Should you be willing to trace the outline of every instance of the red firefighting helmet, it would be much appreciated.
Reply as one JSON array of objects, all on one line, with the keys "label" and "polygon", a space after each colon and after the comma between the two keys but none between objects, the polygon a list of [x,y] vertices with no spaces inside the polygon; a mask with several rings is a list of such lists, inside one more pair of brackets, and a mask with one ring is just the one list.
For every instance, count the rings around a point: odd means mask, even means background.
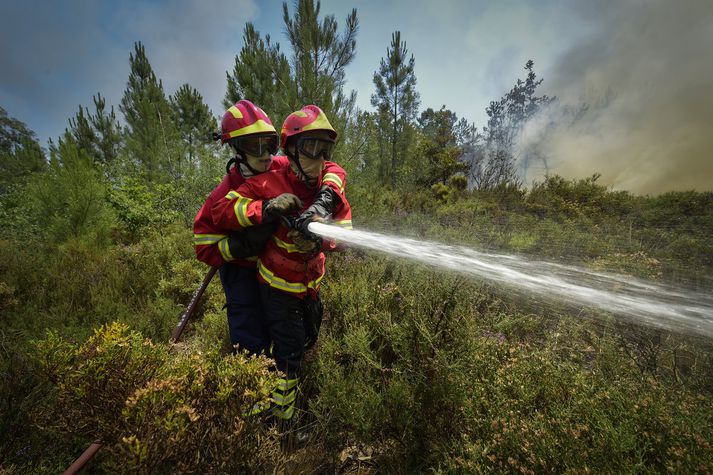
[{"label": "red firefighting helmet", "polygon": [[307,105],[300,110],[292,113],[286,118],[282,126],[280,137],[280,147],[284,150],[289,137],[311,130],[323,130],[328,131],[332,139],[336,140],[337,134],[324,113],[320,108],[314,105]]},{"label": "red firefighting helmet", "polygon": [[277,135],[276,130],[272,124],[270,119],[263,110],[247,100],[240,100],[226,111],[221,122],[221,140],[223,144],[234,138],[248,135],[271,133]]}]

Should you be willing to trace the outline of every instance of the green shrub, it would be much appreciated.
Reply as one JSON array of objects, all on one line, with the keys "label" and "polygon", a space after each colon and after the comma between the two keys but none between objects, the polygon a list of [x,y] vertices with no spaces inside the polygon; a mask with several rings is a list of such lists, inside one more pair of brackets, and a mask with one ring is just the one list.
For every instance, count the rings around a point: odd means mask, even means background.
[{"label": "green shrub", "polygon": [[259,417],[248,417],[244,414],[257,402],[266,401],[278,375],[270,370],[266,358],[248,358],[241,354],[222,356],[217,352],[194,352],[185,346],[173,351],[166,345],[155,344],[118,322],[98,329],[84,344],[71,343],[54,333],[35,343],[37,358],[45,375],[55,386],[54,396],[47,404],[40,417],[45,426],[52,426],[57,432],[103,441],[99,468],[114,473],[231,473],[264,470],[275,465],[279,451],[279,439],[276,433],[264,432]]}]

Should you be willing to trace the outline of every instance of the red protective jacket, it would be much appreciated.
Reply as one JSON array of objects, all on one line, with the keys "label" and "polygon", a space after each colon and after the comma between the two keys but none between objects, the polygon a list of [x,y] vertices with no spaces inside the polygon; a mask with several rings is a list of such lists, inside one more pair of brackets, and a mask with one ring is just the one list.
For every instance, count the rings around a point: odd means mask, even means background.
[{"label": "red protective jacket", "polygon": [[[218,266],[226,262],[252,268],[256,265],[257,257],[245,259],[234,259],[230,254],[227,237],[233,230],[215,225],[211,215],[211,210],[215,202],[224,197],[232,190],[239,188],[246,180],[235,166],[231,171],[211,193],[199,211],[194,221],[194,243],[196,255],[199,260],[211,266]],[[343,169],[335,164],[329,167],[325,167],[325,178],[324,183],[328,185],[343,196],[345,173]],[[289,167],[289,159],[285,156],[274,156],[269,172]]]},{"label": "red protective jacket", "polygon": [[[213,222],[220,228],[238,230],[262,223],[262,215],[263,201],[274,198],[284,193],[293,193],[303,201],[303,211],[313,203],[316,193],[314,189],[309,189],[289,167],[254,177],[215,202],[212,209]],[[325,254],[321,251],[316,255],[308,255],[299,251],[293,241],[287,235],[289,230],[281,223],[258,260],[257,266],[259,280],[275,288],[301,298],[308,293],[316,293],[324,273]],[[336,182],[340,184],[338,192],[342,201],[335,207],[332,217],[334,225],[351,228],[351,210],[344,194],[344,181],[345,171],[332,162],[327,162],[318,187],[325,183],[331,186]],[[333,249],[336,245],[335,241],[324,240],[322,250]]]}]

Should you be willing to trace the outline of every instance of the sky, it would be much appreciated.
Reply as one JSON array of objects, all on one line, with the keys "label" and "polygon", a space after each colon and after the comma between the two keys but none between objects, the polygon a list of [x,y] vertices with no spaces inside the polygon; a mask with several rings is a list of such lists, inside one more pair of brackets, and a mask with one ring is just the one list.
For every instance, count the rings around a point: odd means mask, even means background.
[{"label": "sky", "polygon": [[[392,32],[398,29],[414,59],[421,109],[445,106],[482,128],[486,121],[485,107],[508,91],[518,77],[523,78],[525,61],[533,58],[538,76],[544,79],[541,90],[559,98],[555,105],[527,127],[519,142],[523,148],[535,142],[545,154],[548,163],[534,164],[526,180],[539,180],[546,171],[577,179],[600,172],[602,184],[645,194],[684,189],[713,190],[713,2],[706,0],[559,0],[443,1],[324,0],[321,14],[334,14],[342,28],[348,11],[356,7],[359,20],[356,57],[347,69],[347,90],[355,89],[359,108],[371,110],[372,77],[389,45]],[[242,45],[244,23],[253,22],[258,30],[287,47],[282,20],[282,0],[264,0],[41,1],[5,2],[0,3],[0,105],[35,131],[43,144],[61,134],[80,105],[92,106],[92,96],[100,92],[117,111],[129,73],[129,57],[135,41],[142,41],[152,66],[170,95],[186,82],[198,89],[215,115],[220,117],[228,72]],[[573,117],[570,110],[586,111]]]}]

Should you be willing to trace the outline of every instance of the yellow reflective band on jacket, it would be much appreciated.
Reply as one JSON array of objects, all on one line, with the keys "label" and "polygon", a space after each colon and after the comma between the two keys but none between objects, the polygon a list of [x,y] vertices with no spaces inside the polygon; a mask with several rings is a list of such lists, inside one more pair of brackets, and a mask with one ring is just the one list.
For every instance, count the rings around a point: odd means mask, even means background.
[{"label": "yellow reflective band on jacket", "polygon": [[280,290],[292,293],[301,293],[307,291],[307,287],[301,283],[293,283],[276,276],[268,269],[264,265],[262,261],[258,260],[258,272],[269,285]]},{"label": "yellow reflective band on jacket", "polygon": [[194,234],[193,239],[194,245],[209,245],[214,244],[218,242],[222,239],[226,237],[226,235],[220,234]]},{"label": "yellow reflective band on jacket", "polygon": [[307,286],[310,288],[315,289],[315,290],[319,287],[320,283],[324,276],[324,274],[323,274],[317,279],[309,282]]},{"label": "yellow reflective band on jacket", "polygon": [[337,175],[333,173],[326,173],[323,177],[323,183],[334,183],[338,187],[341,192],[344,192],[344,186],[342,181],[340,177]]},{"label": "yellow reflective band on jacket", "polygon": [[228,192],[230,193],[225,195],[225,199],[229,200],[230,201],[240,196],[236,191],[232,190]]},{"label": "yellow reflective band on jacket", "polygon": [[349,229],[353,229],[352,224],[352,220],[336,220],[331,223],[331,224],[342,228]]},{"label": "yellow reflective band on jacket", "polygon": [[243,197],[236,193],[237,197],[236,202],[234,206],[234,211],[239,224],[243,227],[248,227],[253,225],[247,217],[247,213],[248,205],[254,200],[247,198]]},{"label": "yellow reflective band on jacket", "polygon": [[283,241],[275,236],[272,237],[272,238],[276,245],[281,248],[284,249],[289,253],[301,252],[295,244]]},{"label": "yellow reflective band on jacket", "polygon": [[261,260],[258,260],[258,272],[269,285],[277,289],[292,293],[299,293],[306,292],[308,288],[317,289],[324,276],[324,272],[319,278],[309,282],[306,286],[301,283],[290,282],[277,276],[264,265]]},{"label": "yellow reflective band on jacket", "polygon": [[229,238],[227,237],[218,242],[218,247],[221,254],[221,255],[226,262],[232,261],[233,259],[232,255],[230,252],[229,246],[228,241],[229,243]]},{"label": "yellow reflective band on jacket", "polygon": [[294,387],[298,384],[298,378],[293,379],[289,379],[279,378],[278,381],[276,389],[283,391],[286,391],[293,388]]}]

